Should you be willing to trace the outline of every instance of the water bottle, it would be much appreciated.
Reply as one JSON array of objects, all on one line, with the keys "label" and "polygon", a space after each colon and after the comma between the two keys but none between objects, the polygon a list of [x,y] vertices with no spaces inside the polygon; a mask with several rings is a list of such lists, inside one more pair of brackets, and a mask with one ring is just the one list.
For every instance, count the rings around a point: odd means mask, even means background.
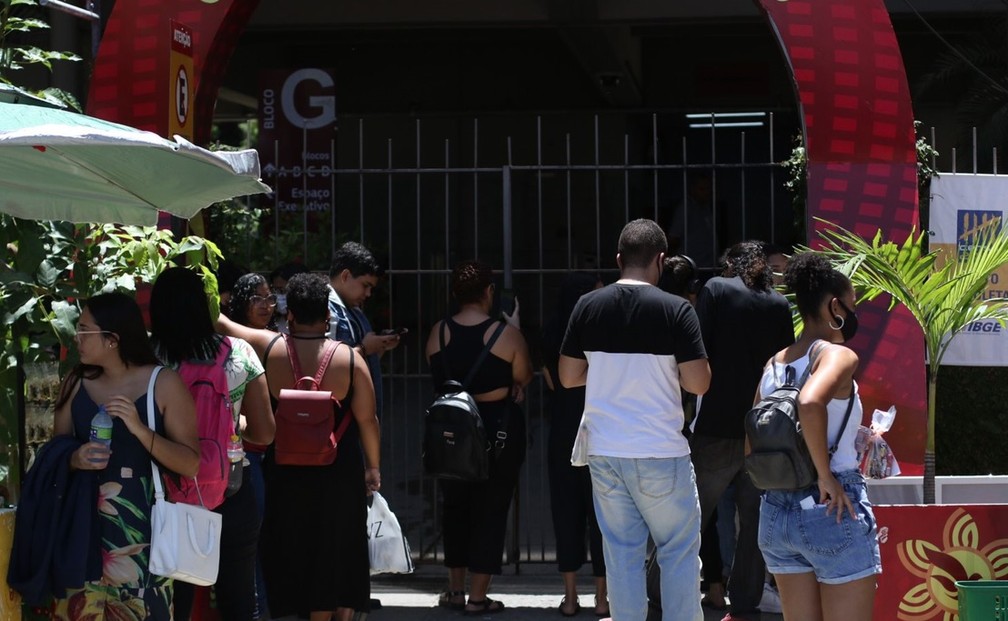
[{"label": "water bottle", "polygon": [[102,443],[107,447],[111,447],[113,422],[104,405],[100,405],[91,422],[90,435],[90,441]]},{"label": "water bottle", "polygon": [[229,497],[238,491],[241,487],[242,483],[244,460],[244,452],[242,444],[238,435],[233,434],[230,438],[227,447],[227,456],[230,463],[228,482],[227,486],[226,497]]}]

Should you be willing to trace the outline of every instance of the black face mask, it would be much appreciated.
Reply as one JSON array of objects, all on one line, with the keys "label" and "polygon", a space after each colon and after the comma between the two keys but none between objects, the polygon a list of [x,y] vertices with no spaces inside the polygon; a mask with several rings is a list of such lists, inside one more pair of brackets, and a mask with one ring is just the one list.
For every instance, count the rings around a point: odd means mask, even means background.
[{"label": "black face mask", "polygon": [[857,332],[858,328],[858,321],[857,316],[854,310],[850,309],[837,297],[838,304],[846,313],[846,318],[836,315],[834,316],[838,324],[840,324],[840,331],[845,343],[853,339]]}]

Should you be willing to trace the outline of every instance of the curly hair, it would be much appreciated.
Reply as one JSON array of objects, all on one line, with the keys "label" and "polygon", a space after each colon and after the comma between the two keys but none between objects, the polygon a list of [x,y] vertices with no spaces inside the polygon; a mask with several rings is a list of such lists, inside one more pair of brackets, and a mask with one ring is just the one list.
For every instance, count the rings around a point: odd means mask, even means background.
[{"label": "curly hair", "polygon": [[816,252],[805,252],[792,257],[784,274],[785,283],[788,289],[794,293],[797,306],[802,317],[810,317],[815,315],[821,303],[828,298],[842,296],[853,288],[850,280],[842,273],[836,270],[825,256]]},{"label": "curly hair", "polygon": [[287,302],[288,310],[293,316],[295,322],[304,325],[314,324],[325,319],[329,312],[328,300],[329,292],[329,282],[323,275],[310,272],[303,272],[293,275],[287,284]]},{"label": "curly hair", "polygon": [[493,274],[492,269],[488,264],[475,260],[461,262],[453,270],[451,280],[451,291],[457,303],[461,305],[474,303],[480,300],[486,288],[493,283]]},{"label": "curly hair", "polygon": [[[228,310],[228,318],[242,325],[249,325],[248,316],[252,302],[252,297],[257,295],[258,288],[265,285],[268,289],[269,284],[261,274],[253,272],[239,277],[233,287]],[[275,320],[271,318],[266,329],[276,330]]]},{"label": "curly hair", "polygon": [[767,291],[772,287],[773,281],[772,271],[767,261],[765,246],[762,242],[749,240],[737,243],[730,247],[725,255],[725,265],[732,275],[740,277],[748,288],[759,291]]}]

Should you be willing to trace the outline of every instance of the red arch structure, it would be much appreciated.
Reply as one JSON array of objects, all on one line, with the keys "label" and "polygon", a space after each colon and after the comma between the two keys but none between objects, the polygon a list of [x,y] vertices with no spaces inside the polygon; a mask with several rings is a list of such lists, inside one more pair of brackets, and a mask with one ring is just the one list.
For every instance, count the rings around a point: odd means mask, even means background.
[{"label": "red arch structure", "polygon": [[[810,218],[820,216],[869,237],[881,228],[889,238],[903,239],[918,220],[915,143],[911,102],[901,54],[883,0],[753,0],[763,9],[792,69],[803,117],[808,157],[808,230],[815,231],[822,226]],[[170,20],[180,23],[192,30],[195,85],[193,134],[197,144],[208,140],[214,101],[228,60],[259,0],[137,0],[115,3],[96,59],[88,100],[88,113],[164,134],[168,128]],[[861,353],[860,388],[867,412],[895,404],[899,414],[888,438],[906,473],[920,472],[925,439],[926,399],[923,340],[918,326],[902,307],[890,313],[878,302],[859,310],[863,328],[852,344]]]},{"label": "red arch structure", "polygon": [[[774,30],[791,68],[801,109],[808,160],[807,230],[812,231],[812,246],[818,242],[815,232],[824,228],[814,217],[824,218],[870,239],[881,229],[885,237],[902,241],[919,221],[915,137],[911,99],[901,53],[883,0],[757,0]],[[921,474],[926,436],[926,390],[924,342],[919,325],[902,305],[889,313],[883,300],[858,307],[862,328],[851,344],[860,355],[859,387],[866,412],[897,405],[896,423],[887,437],[906,474]]]}]

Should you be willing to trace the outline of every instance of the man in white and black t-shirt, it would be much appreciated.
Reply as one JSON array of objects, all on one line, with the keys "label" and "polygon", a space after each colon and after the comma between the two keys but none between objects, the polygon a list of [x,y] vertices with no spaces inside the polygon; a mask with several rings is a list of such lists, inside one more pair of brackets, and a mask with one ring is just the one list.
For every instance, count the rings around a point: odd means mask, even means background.
[{"label": "man in white and black t-shirt", "polygon": [[654,540],[661,572],[661,588],[664,619],[701,621],[699,580],[700,511],[688,443],[682,432],[684,419],[680,389],[697,394],[705,393],[711,380],[697,315],[684,299],[657,289],[667,245],[665,234],[654,221],[642,219],[628,223],[620,235],[617,260],[622,275],[618,282],[582,296],[574,309],[561,350],[558,376],[565,387],[587,386],[584,422],[587,428],[587,452],[599,525],[602,532],[611,610],[615,619],[645,619],[647,612],[644,565],[648,534]]}]

